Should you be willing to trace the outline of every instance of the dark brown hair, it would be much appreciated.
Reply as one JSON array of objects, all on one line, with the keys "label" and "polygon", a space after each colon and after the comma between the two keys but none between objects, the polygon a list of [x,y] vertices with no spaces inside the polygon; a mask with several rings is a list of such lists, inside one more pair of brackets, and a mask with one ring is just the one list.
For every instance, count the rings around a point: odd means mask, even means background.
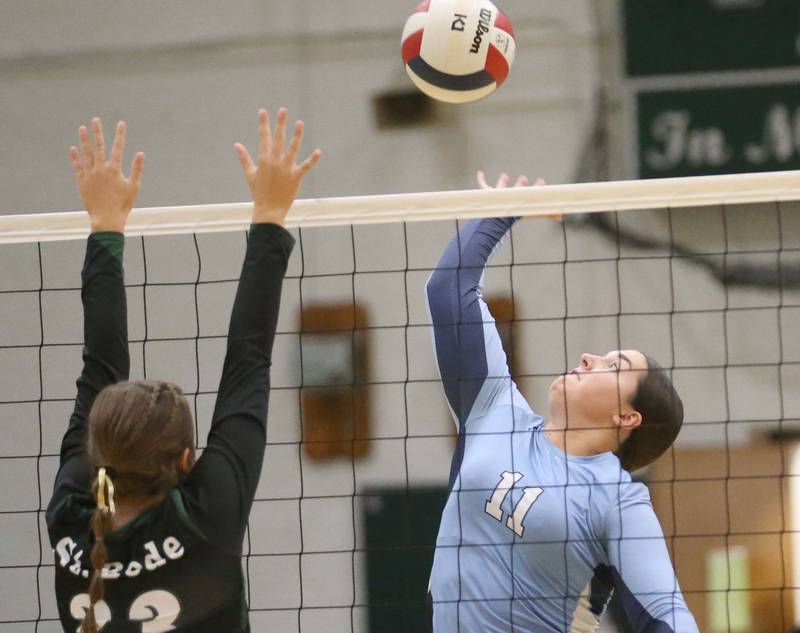
[{"label": "dark brown hair", "polygon": [[108,561],[108,552],[104,538],[111,531],[115,497],[135,501],[156,500],[166,495],[179,481],[183,473],[181,463],[184,451],[188,448],[194,462],[194,426],[190,407],[178,386],[167,382],[143,381],[128,381],[109,386],[98,395],[90,412],[87,447],[90,460],[98,473],[94,480],[92,489],[98,503],[91,520],[91,529],[96,539],[90,557],[94,571],[89,590],[90,605],[81,628],[82,633],[97,633],[98,629],[93,606],[105,596],[101,569]]},{"label": "dark brown hair", "polygon": [[684,414],[683,404],[668,375],[660,364],[645,354],[648,369],[640,379],[630,404],[642,417],[642,422],[621,445],[617,453],[623,467],[630,472],[652,463],[672,445],[681,428]]}]

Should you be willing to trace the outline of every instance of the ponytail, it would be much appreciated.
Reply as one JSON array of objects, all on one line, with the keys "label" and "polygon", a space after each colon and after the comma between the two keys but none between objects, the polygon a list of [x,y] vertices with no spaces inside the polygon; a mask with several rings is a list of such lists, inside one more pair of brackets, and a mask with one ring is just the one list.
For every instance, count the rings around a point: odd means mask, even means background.
[{"label": "ponytail", "polygon": [[116,497],[121,502],[159,502],[183,477],[181,461],[186,449],[194,456],[194,425],[190,407],[179,387],[168,382],[142,381],[125,381],[107,387],[96,397],[89,415],[89,430],[87,448],[91,462],[97,469],[92,491],[96,501],[96,508],[91,518],[90,527],[95,539],[90,555],[93,572],[89,589],[90,605],[80,629],[80,633],[99,633],[97,617],[102,615],[96,606],[105,596],[103,569],[109,562],[109,553],[104,539],[112,531]]},{"label": "ponytail", "polygon": [[97,505],[91,520],[91,527],[95,540],[91,553],[91,562],[94,571],[89,589],[90,604],[80,629],[80,633],[98,633],[100,628],[96,619],[95,604],[104,598],[104,583],[102,575],[102,570],[107,563],[109,556],[108,549],[105,543],[105,537],[112,529],[112,519],[115,512],[114,491],[114,486],[107,468],[102,467],[98,469],[97,477],[93,485]]},{"label": "ponytail", "polygon": [[672,445],[682,426],[684,413],[683,404],[667,373],[654,359],[645,355],[648,366],[646,374],[639,380],[636,391],[631,399],[631,406],[642,415],[642,421],[639,427],[633,430],[617,452],[624,469],[630,472],[646,466],[653,462]]}]

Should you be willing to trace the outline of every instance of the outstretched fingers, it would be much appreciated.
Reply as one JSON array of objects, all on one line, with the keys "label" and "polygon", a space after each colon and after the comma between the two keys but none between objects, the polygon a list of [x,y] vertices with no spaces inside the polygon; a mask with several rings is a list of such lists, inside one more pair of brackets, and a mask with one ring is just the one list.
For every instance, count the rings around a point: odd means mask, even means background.
[{"label": "outstretched fingers", "polygon": [[93,165],[93,160],[89,142],[89,135],[87,127],[82,124],[79,128],[79,137],[81,152],[82,164],[84,169],[90,169]]},{"label": "outstretched fingers", "polygon": [[[258,159],[260,163],[266,161],[272,146],[272,136],[268,111],[263,108],[259,110],[259,150]],[[252,164],[252,160],[250,160],[250,164]]]},{"label": "outstretched fingers", "polygon": [[[490,189],[494,188],[487,183],[485,173],[480,170],[477,172],[476,179],[480,189]],[[505,188],[508,186],[510,179],[507,173],[502,173],[498,179],[495,188]],[[528,179],[523,175],[518,178],[515,184],[518,187],[522,186],[523,187],[528,185]]]},{"label": "outstretched fingers", "polygon": [[121,168],[125,145],[126,133],[126,123],[120,120],[117,124],[115,136],[110,157],[110,164],[116,168]]},{"label": "outstretched fingers", "polygon": [[294,134],[287,153],[287,160],[293,165],[300,150],[302,142],[304,130],[304,125],[302,121],[299,120],[295,122]]},{"label": "outstretched fingers", "polygon": [[84,169],[80,157],[78,150],[75,146],[71,146],[69,150],[69,155],[72,167],[77,181],[80,182],[84,175]]},{"label": "outstretched fingers", "polygon": [[95,164],[105,162],[105,145],[101,121],[99,117],[94,117],[92,120],[92,125],[94,141],[93,160]]},{"label": "outstretched fingers", "polygon": [[[487,184],[484,172],[479,170],[477,173],[477,183],[481,189],[492,189],[492,187]],[[503,172],[497,182],[497,188],[504,188],[508,185],[509,179],[508,175]],[[527,187],[529,184],[529,179],[524,175],[520,175],[517,179],[514,186],[517,187]],[[559,221],[563,220],[563,213],[556,213],[546,216],[548,218]],[[547,183],[541,178],[537,178],[533,185],[537,187],[543,186]]]},{"label": "outstretched fingers", "polygon": [[287,116],[287,108],[281,107],[278,112],[276,131],[272,146],[273,157],[278,158],[282,156],[284,152],[285,142],[285,132]]},{"label": "outstretched fingers", "polygon": [[291,139],[287,139],[287,108],[281,107],[277,112],[271,135],[266,110],[259,110],[260,130],[260,141],[258,161],[255,166],[250,155],[242,144],[237,143],[236,147],[253,199],[253,223],[272,223],[283,225],[287,214],[293,203],[304,177],[320,160],[321,152],[316,150],[304,161],[299,165],[295,162],[300,151],[305,127],[301,121],[295,122]]},{"label": "outstretched fingers", "polygon": [[141,180],[145,158],[145,154],[142,152],[138,152],[134,157],[131,169],[130,182],[138,190],[141,184]]},{"label": "outstretched fingers", "polygon": [[299,172],[302,178],[311,171],[316,165],[319,161],[322,155],[321,150],[317,149],[299,166]]},{"label": "outstretched fingers", "polygon": [[124,121],[117,121],[114,137],[107,156],[102,124],[100,117],[93,117],[89,126],[83,125],[79,126],[79,143],[69,148],[69,156],[76,179],[78,190],[91,221],[91,231],[124,231],[126,221],[140,189],[145,155],[141,152],[137,153],[133,159],[128,178],[122,169],[127,133],[127,127]]},{"label": "outstretched fingers", "polygon": [[257,169],[247,149],[240,143],[235,143],[234,147],[237,152],[243,170],[248,177]]}]

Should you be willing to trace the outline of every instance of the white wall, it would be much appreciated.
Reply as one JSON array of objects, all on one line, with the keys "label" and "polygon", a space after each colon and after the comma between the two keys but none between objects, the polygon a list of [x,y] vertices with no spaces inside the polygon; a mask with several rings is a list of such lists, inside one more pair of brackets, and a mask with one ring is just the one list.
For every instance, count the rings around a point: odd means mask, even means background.
[{"label": "white wall", "polygon": [[398,38],[409,7],[402,2],[308,1],[291,3],[195,1],[112,3],[82,0],[69,3],[8,1],[0,5],[0,127],[3,137],[0,212],[13,213],[80,209],[65,156],[67,147],[75,141],[77,126],[97,113],[109,123],[123,117],[130,123],[130,148],[147,152],[145,179],[139,205],[150,206],[240,200],[247,198],[232,144],[238,140],[253,143],[256,108],[284,105],[308,123],[307,149],[317,145],[327,153],[324,161],[303,189],[303,196],[357,195],[469,187],[476,167],[539,174],[555,182],[569,181],[590,119],[596,78],[591,5],[588,0],[556,0],[506,3],[518,31],[518,59],[507,83],[491,100],[457,108],[449,106],[446,126],[378,132],[372,112],[372,97],[387,90],[412,86],[402,70]]}]

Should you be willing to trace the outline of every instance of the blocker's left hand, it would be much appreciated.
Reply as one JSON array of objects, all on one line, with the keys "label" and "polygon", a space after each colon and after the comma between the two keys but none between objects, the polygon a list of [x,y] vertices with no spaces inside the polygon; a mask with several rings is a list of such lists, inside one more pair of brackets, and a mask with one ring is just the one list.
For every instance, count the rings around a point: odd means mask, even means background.
[{"label": "blocker's left hand", "polygon": [[144,155],[141,151],[134,156],[129,179],[122,174],[122,164],[126,135],[126,124],[122,121],[118,122],[113,146],[108,161],[105,155],[105,146],[101,120],[96,117],[91,120],[94,144],[91,148],[87,126],[79,126],[80,153],[74,145],[70,148],[69,153],[79,192],[90,217],[92,232],[105,231],[123,232],[127,219],[140,189],[144,160]]}]

